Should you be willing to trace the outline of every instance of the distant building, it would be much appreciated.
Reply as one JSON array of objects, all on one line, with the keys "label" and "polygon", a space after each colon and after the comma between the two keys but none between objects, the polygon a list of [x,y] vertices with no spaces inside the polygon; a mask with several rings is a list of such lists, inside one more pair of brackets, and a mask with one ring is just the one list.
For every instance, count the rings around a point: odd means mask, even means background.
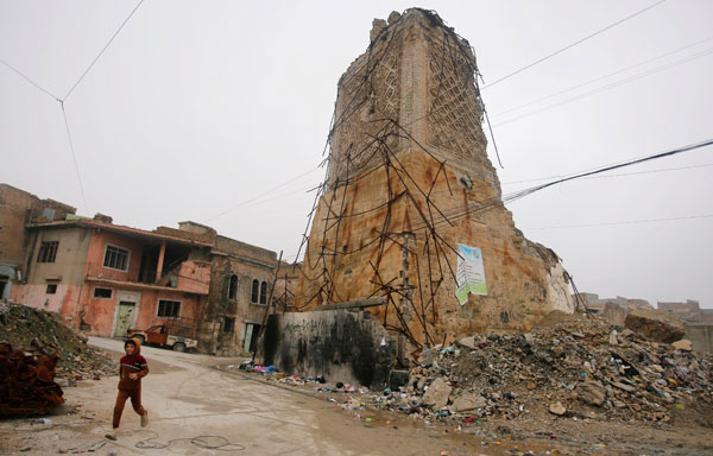
[{"label": "distant building", "polygon": [[687,299],[685,302],[662,302],[660,301],[656,304],[658,309],[671,313],[678,316],[686,322],[695,323],[709,323],[713,324],[713,309],[701,309],[699,301]]},{"label": "distant building", "polygon": [[577,295],[583,302],[587,312],[601,316],[614,324],[623,325],[628,311],[635,309],[654,309],[647,300],[635,298],[627,298],[619,296],[615,298],[599,298],[598,294],[582,292]]}]

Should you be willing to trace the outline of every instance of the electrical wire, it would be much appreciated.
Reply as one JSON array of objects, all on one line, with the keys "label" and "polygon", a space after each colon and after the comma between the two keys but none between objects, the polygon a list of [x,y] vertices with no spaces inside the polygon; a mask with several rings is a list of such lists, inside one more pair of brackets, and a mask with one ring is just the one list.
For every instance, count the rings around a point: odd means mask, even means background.
[{"label": "electrical wire", "polygon": [[69,148],[70,149],[76,175],[79,185],[81,195],[86,209],[88,210],[89,208],[83,184],[76,154],[69,125],[68,120],[63,102],[60,102],[61,111],[63,116],[65,126],[68,140]]},{"label": "electrical wire", "polygon": [[95,57],[77,80],[63,97],[61,101],[66,101],[78,85],[90,71],[105,52],[124,27],[143,3],[145,0],[139,0],[139,1],[129,14],[124,20],[108,41]]},{"label": "electrical wire", "polygon": [[265,196],[283,188],[291,183],[320,170],[319,168],[313,168],[306,172],[291,178],[265,191],[246,200],[242,201],[227,209],[205,220],[208,222],[212,221],[225,215],[244,206],[259,200]]},{"label": "electrical wire", "polygon": [[0,63],[1,63],[12,71],[14,72],[27,82],[36,88],[49,96],[56,101],[60,101],[59,97],[47,89],[43,87],[28,76],[24,73],[12,65],[8,62],[1,58],[0,59]]},{"label": "electrical wire", "polygon": [[[582,179],[584,180],[589,179],[596,179],[611,178],[660,173],[674,171],[703,168],[713,166],[713,163],[709,163],[705,164],[695,165],[690,166],[670,168],[666,168],[651,170],[635,172],[617,174],[598,176],[590,176]],[[520,183],[534,182],[564,177],[564,175],[555,175],[557,176],[552,176],[537,178],[519,180],[515,181],[504,182],[500,185],[510,185]]]},{"label": "electrical wire", "polygon": [[[520,190],[500,198],[496,197],[478,206],[471,203],[464,209],[460,209],[452,213],[447,214],[448,218],[435,221],[433,226],[439,225],[446,222],[452,223],[455,220],[478,213],[487,211],[495,207],[513,202],[537,192],[558,184],[595,175],[609,171],[668,157],[706,147],[713,145],[713,139],[707,139],[707,140],[662,152],[625,161],[577,173],[573,175],[555,180],[539,185]],[[426,226],[420,226],[413,229],[421,229]]]},{"label": "electrical wire", "polygon": [[494,123],[493,127],[502,126],[561,106],[601,92],[613,89],[625,84],[662,72],[688,62],[713,54],[713,48],[709,48],[696,54],[640,73],[619,81],[614,82],[604,86],[596,88],[578,95],[549,105],[524,114],[519,115],[503,121]]},{"label": "electrical wire", "polygon": [[580,39],[557,50],[500,78],[493,82],[484,86],[484,89],[489,88],[529,69],[547,60],[592,38],[636,17],[641,14],[664,3],[667,0],[661,0],[652,4],[609,25]]},{"label": "electrical wire", "polygon": [[634,64],[623,67],[617,70],[587,81],[550,94],[504,110],[493,114],[496,118],[508,113],[519,110],[532,105],[536,104],[554,97],[568,93],[594,83],[625,72],[678,53],[712,40],[713,36],[697,41],[648,59]]},{"label": "electrical wire", "polygon": [[695,215],[663,218],[631,220],[614,222],[607,222],[587,224],[564,225],[528,228],[523,228],[526,230],[540,230],[559,229],[580,228],[595,227],[610,226],[623,225],[647,223],[654,223],[672,221],[690,220],[695,219],[713,218],[713,214],[704,214],[700,215]]}]

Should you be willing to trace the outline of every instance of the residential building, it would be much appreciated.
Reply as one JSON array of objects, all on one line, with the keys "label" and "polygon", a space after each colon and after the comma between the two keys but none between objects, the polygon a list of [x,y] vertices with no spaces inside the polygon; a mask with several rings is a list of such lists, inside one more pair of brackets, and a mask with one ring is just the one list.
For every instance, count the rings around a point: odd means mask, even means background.
[{"label": "residential building", "polygon": [[[38,213],[41,200],[20,190],[0,187],[1,215],[0,245],[2,249],[0,272],[4,295],[23,304],[57,313],[69,326],[97,336],[123,337],[129,328],[145,329],[157,325],[168,325],[171,332],[197,339],[200,351],[224,355],[247,354],[253,349],[268,307],[277,261],[276,252],[219,235],[213,228],[190,221],[180,222],[178,229],[161,226],[152,231],[114,224],[111,218],[100,214],[91,219],[74,215],[74,208],[54,202],[62,211]],[[11,206],[7,194],[18,195]]]},{"label": "residential building", "polygon": [[45,221],[62,220],[69,214],[74,214],[76,209],[68,205],[49,199],[41,199],[31,193],[0,182],[0,298],[9,298],[14,281],[23,277],[23,268],[26,244],[25,225],[32,220],[41,220]]}]

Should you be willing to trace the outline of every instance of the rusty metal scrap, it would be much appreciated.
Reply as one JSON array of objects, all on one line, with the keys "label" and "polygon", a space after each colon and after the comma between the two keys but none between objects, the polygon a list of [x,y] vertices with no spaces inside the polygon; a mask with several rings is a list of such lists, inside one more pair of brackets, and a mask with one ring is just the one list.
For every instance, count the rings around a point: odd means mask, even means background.
[{"label": "rusty metal scrap", "polygon": [[55,370],[59,358],[56,353],[52,355],[27,355],[24,351],[15,349],[8,343],[0,343],[0,416],[11,416],[44,414],[64,403],[63,392],[60,386],[54,382]]}]

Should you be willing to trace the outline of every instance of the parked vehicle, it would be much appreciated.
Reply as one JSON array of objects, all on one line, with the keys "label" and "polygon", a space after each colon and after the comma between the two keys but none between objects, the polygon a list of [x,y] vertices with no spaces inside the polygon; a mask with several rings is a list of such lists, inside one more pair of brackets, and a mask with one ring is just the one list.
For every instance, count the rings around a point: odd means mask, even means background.
[{"label": "parked vehicle", "polygon": [[170,348],[175,351],[182,352],[189,350],[193,350],[197,349],[198,341],[182,335],[178,335],[182,332],[165,324],[158,324],[150,327],[144,330],[132,328],[127,331],[127,338],[138,338],[142,344]]}]

